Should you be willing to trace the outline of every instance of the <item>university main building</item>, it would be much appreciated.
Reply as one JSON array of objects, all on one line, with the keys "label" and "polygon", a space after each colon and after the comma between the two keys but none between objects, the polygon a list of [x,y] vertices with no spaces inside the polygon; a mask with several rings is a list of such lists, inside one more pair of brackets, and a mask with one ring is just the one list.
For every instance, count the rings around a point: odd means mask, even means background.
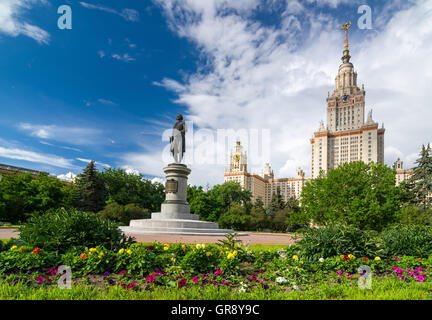
[{"label": "university main building", "polygon": [[[318,177],[321,170],[325,173],[347,162],[356,161],[384,163],[384,137],[385,129],[372,119],[372,110],[369,112],[365,122],[365,98],[366,94],[363,84],[361,90],[357,84],[357,74],[350,60],[348,45],[348,30],[351,24],[346,24],[341,27],[345,32],[345,40],[342,61],[335,80],[335,89],[332,94],[327,96],[327,127],[322,120],[318,129],[310,140],[311,148],[311,174],[308,178],[300,167],[297,171],[297,177],[292,178],[274,179],[274,175],[269,164],[267,164],[262,174],[247,173],[247,155],[239,141],[231,155],[229,168],[225,170],[224,181],[235,181],[241,184],[243,188],[252,192],[254,202],[258,197],[267,205],[278,188],[285,200],[291,197],[299,198],[303,186],[310,179]],[[404,170],[399,159],[394,166],[396,170],[396,179],[397,185],[410,176],[411,172]]]}]

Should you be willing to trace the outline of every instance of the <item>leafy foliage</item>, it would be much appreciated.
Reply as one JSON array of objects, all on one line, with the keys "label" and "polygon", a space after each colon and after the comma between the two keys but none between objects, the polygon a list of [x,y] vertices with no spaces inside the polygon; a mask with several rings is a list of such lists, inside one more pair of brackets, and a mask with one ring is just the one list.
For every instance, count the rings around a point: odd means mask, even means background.
[{"label": "leafy foliage", "polygon": [[151,212],[156,212],[160,211],[161,204],[164,200],[165,196],[163,184],[157,183],[152,183],[149,179],[144,179],[141,174],[128,173],[122,169],[116,169],[110,168],[100,173],[101,178],[107,190],[107,202],[110,203],[115,202],[121,205],[127,205],[133,203],[142,208],[147,209]]},{"label": "leafy foliage", "polygon": [[382,245],[386,254],[390,257],[406,255],[421,257],[429,257],[432,253],[432,227],[419,225],[394,225],[382,233]]},{"label": "leafy foliage", "polygon": [[96,168],[94,161],[91,161],[87,167],[85,168],[84,172],[76,177],[75,184],[77,185],[79,196],[78,207],[85,211],[97,212],[103,209],[104,205],[105,205],[106,193],[104,182]]},{"label": "leafy foliage", "polygon": [[432,151],[429,143],[426,148],[423,144],[420,154],[420,158],[416,159],[416,166],[413,170],[413,173],[406,183],[406,189],[411,203],[422,206],[424,211],[428,209],[432,209]]},{"label": "leafy foliage", "polygon": [[107,219],[121,223],[123,225],[129,225],[130,220],[137,219],[147,219],[151,217],[151,213],[148,209],[144,209],[139,206],[135,204],[121,205],[115,202],[107,205],[100,213],[102,218]]},{"label": "leafy foliage", "polygon": [[15,223],[26,220],[30,216],[39,215],[51,209],[56,209],[62,207],[71,208],[74,203],[75,190],[74,186],[66,184],[54,177],[49,176],[45,173],[41,173],[35,177],[29,173],[17,175],[4,175],[0,183],[0,220],[5,221],[9,221]]},{"label": "leafy foliage", "polygon": [[322,174],[317,178],[307,182],[302,191],[302,211],[320,225],[324,225],[335,222],[346,222],[362,229],[381,230],[387,225],[395,221],[400,208],[401,190],[395,186],[395,172],[385,165],[378,163],[366,164],[360,161],[347,163],[335,169],[330,170],[326,177]]},{"label": "leafy foliage", "polygon": [[83,248],[88,247],[103,246],[107,248],[118,248],[128,243],[132,242],[131,238],[127,238],[117,227],[116,223],[103,219],[99,215],[92,213],[79,211],[75,209],[68,210],[60,209],[41,216],[31,218],[23,225],[19,229],[20,235],[19,239],[23,244],[51,251],[60,252],[64,252],[73,247],[78,247]]},{"label": "leafy foliage", "polygon": [[305,232],[303,239],[298,242],[304,255],[314,260],[346,254],[352,254],[356,256],[370,257],[374,257],[377,251],[375,234],[363,231],[351,225],[341,224],[332,224],[325,227],[314,229],[310,229]]}]

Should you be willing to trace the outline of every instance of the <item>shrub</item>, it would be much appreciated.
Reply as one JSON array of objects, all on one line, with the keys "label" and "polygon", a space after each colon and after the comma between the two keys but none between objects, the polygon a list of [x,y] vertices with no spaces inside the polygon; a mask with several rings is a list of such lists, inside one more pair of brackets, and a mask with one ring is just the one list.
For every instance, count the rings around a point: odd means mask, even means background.
[{"label": "shrub", "polygon": [[403,208],[402,207],[401,212],[399,218],[399,222],[400,224],[423,225],[432,225],[432,210],[425,210],[421,208],[419,208],[415,206],[407,206]]},{"label": "shrub", "polygon": [[129,204],[124,206],[114,202],[107,205],[100,213],[102,218],[107,219],[121,223],[123,225],[129,225],[130,220],[137,219],[146,219],[151,217],[151,212],[147,209],[142,208],[135,204]]},{"label": "shrub", "polygon": [[198,244],[197,243],[196,248],[186,253],[179,265],[185,270],[189,271],[192,273],[201,273],[210,272],[214,270],[217,265],[218,261],[219,254],[214,247]]},{"label": "shrub", "polygon": [[350,254],[354,254],[355,256],[370,257],[375,256],[376,249],[375,240],[376,233],[363,231],[351,225],[335,224],[316,229],[308,229],[304,234],[304,238],[298,242],[304,255],[309,259],[317,260],[320,258],[332,257],[337,255]]},{"label": "shrub", "polygon": [[12,272],[18,270],[22,270],[24,271],[42,269],[51,267],[54,265],[59,265],[60,259],[58,255],[41,249],[33,248],[12,246],[9,250],[0,253],[0,273],[8,272]]},{"label": "shrub", "polygon": [[385,254],[390,257],[406,255],[407,256],[428,257],[432,252],[432,227],[417,225],[394,225],[383,232],[381,236],[382,240],[382,244]]},{"label": "shrub", "polygon": [[20,236],[20,240],[23,244],[48,250],[63,253],[72,247],[87,248],[99,246],[103,246],[110,249],[117,249],[125,245],[133,242],[131,238],[125,236],[115,223],[101,218],[97,214],[79,211],[74,209],[68,210],[61,209],[54,212],[47,213],[44,215],[32,218],[26,223],[19,228]]}]

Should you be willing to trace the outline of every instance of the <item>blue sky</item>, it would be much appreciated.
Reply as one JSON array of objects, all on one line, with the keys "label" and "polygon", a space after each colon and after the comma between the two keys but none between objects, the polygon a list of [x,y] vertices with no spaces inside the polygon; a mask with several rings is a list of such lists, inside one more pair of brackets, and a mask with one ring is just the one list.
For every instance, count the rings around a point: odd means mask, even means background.
[{"label": "blue sky", "polygon": [[[410,167],[423,144],[431,141],[432,131],[428,120],[432,115],[430,106],[432,65],[426,58],[431,54],[432,27],[431,0],[426,1],[264,0],[121,0],[76,1],[68,0],[0,0],[0,163],[46,171],[53,174],[80,173],[90,159],[97,161],[100,169],[112,166],[141,172],[148,178],[161,177],[166,158],[166,130],[171,128],[178,112],[184,114],[194,141],[187,149],[194,158],[188,162],[192,169],[191,183],[203,185],[223,182],[224,163],[216,160],[215,151],[223,154],[226,163],[231,146],[216,140],[218,129],[268,130],[271,134],[268,155],[250,159],[249,171],[259,172],[267,161],[272,164],[277,177],[293,176],[300,165],[309,174],[310,150],[309,139],[318,126],[318,121],[325,118],[325,100],[328,91],[332,91],[343,48],[343,34],[339,25],[347,19],[354,23],[350,31],[350,50],[360,83],[365,83],[367,94],[366,109],[373,109],[374,119],[387,127],[385,161],[390,165],[399,157]],[[72,30],[59,30],[57,8],[64,3],[72,7]],[[358,6],[368,4],[372,9],[372,30],[357,28]]]}]

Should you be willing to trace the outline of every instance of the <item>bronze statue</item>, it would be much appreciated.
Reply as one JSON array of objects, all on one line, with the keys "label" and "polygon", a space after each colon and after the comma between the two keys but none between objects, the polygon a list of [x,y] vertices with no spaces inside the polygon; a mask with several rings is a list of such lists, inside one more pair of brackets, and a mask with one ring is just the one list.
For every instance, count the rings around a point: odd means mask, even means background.
[{"label": "bronze statue", "polygon": [[176,119],[178,120],[175,124],[173,128],[173,132],[171,137],[170,138],[170,145],[171,143],[170,150],[174,158],[175,163],[181,163],[182,159],[183,159],[183,155],[185,152],[185,134],[187,131],[186,123],[183,120],[183,116],[180,114],[178,114]]}]

